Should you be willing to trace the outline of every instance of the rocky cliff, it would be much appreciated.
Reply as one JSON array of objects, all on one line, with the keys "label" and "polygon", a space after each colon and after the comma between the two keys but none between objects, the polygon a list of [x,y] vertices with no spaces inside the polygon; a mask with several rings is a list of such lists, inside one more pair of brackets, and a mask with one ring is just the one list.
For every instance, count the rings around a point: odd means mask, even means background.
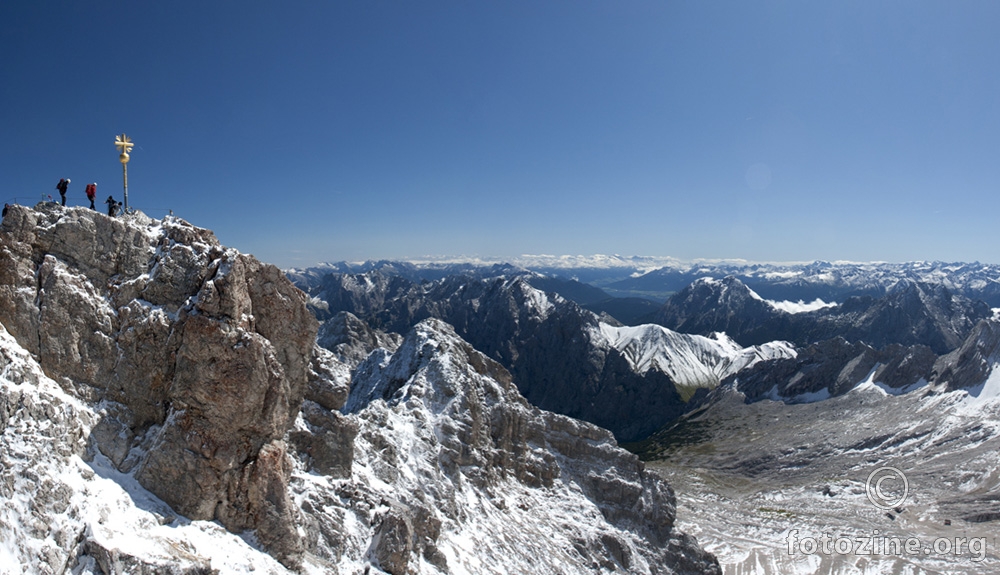
[{"label": "rocky cliff", "polygon": [[0,321],[20,345],[37,357],[42,370],[74,395],[90,403],[105,402],[104,414],[90,437],[100,452],[180,513],[192,519],[215,519],[233,531],[255,530],[263,546],[292,566],[302,551],[286,489],[291,469],[283,437],[298,413],[306,388],[317,323],[304,307],[305,297],[276,268],[221,246],[212,233],[171,217],[159,222],[142,216],[128,220],[110,218],[93,211],[41,204],[35,209],[12,207],[0,228]]}]

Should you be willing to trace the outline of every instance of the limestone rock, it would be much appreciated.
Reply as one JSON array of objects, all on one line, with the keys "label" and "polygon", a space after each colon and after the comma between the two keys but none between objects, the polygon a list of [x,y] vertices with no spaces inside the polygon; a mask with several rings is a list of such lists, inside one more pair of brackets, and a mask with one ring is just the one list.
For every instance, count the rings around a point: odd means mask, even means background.
[{"label": "limestone rock", "polygon": [[393,352],[397,349],[402,339],[400,335],[393,333],[387,333],[373,329],[353,314],[346,311],[342,311],[323,322],[319,332],[317,341],[318,345],[333,352],[337,358],[351,367],[355,367],[369,355],[375,348],[383,348]]},{"label": "limestone rock", "polygon": [[677,331],[707,335],[721,330],[743,345],[754,345],[776,340],[787,340],[803,346],[839,337],[853,343],[861,342],[879,348],[894,344],[905,346],[926,345],[937,354],[947,353],[958,347],[980,320],[993,314],[985,303],[953,292],[944,285],[908,280],[899,281],[878,298],[869,295],[849,297],[841,304],[804,313],[791,314],[773,307],[737,278],[730,276],[720,280],[701,278],[671,297],[654,317],[654,322]]},{"label": "limestone rock", "polygon": [[947,383],[948,389],[967,389],[983,383],[1000,360],[1000,322],[992,320],[983,320],[978,324],[962,346],[952,352],[941,357],[934,365],[933,381],[940,383]]},{"label": "limestone rock", "polygon": [[302,413],[304,426],[289,433],[289,439],[299,452],[306,457],[307,469],[335,478],[350,477],[354,453],[354,440],[358,432],[358,425],[355,419],[346,417],[338,412],[329,410],[315,402],[307,401],[303,404]]},{"label": "limestone rock", "polygon": [[313,355],[305,398],[316,403],[329,410],[340,410],[345,404],[348,398],[351,377],[350,370],[347,365],[337,360],[333,353],[316,345],[313,351]]},{"label": "limestone rock", "polygon": [[219,575],[219,571],[213,568],[206,562],[197,562],[185,564],[172,558],[162,563],[155,563],[120,549],[106,547],[99,542],[91,539],[86,541],[81,559],[93,558],[102,573],[109,574],[160,575]]},{"label": "limestone rock", "polygon": [[[40,204],[36,209],[13,206],[0,226],[0,320],[22,346],[36,355],[43,370],[82,398],[110,401],[122,407],[95,428],[91,443],[117,465],[135,469],[138,481],[181,513],[193,519],[217,519],[232,530],[256,529],[259,541],[292,566],[302,552],[286,487],[291,472],[282,440],[297,416],[308,386],[318,324],[306,308],[304,295],[278,269],[220,245],[212,233],[172,217],[159,222],[140,215],[113,219],[92,210]],[[146,456],[131,457],[128,450],[141,443]]]},{"label": "limestone rock", "polygon": [[879,350],[863,343],[852,343],[840,337],[814,343],[801,350],[796,357],[763,361],[727,379],[727,383],[738,382],[739,391],[745,394],[747,401],[780,397],[793,401],[797,398],[825,392],[832,396],[838,396],[848,392],[870,375],[873,382],[897,389],[913,385],[922,380],[929,380],[932,367],[937,357],[929,347],[920,345],[905,347],[894,343]]},{"label": "limestone rock", "polygon": [[405,510],[392,509],[381,517],[371,544],[370,554],[374,564],[392,575],[406,575],[411,554],[413,550],[412,537],[413,528],[409,521]]}]

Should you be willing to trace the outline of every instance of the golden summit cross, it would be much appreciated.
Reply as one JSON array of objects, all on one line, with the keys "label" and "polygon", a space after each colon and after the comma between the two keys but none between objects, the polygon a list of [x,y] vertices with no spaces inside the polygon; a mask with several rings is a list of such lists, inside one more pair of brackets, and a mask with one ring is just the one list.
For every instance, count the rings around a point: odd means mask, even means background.
[{"label": "golden summit cross", "polygon": [[124,133],[116,137],[115,141],[115,145],[119,150],[120,152],[125,154],[129,153],[134,145],[131,140]]},{"label": "golden summit cross", "polygon": [[123,179],[124,201],[124,211],[128,213],[128,192],[127,165],[130,158],[129,153],[134,145],[125,133],[115,137],[115,146],[119,149],[120,153],[119,159],[123,167]]}]

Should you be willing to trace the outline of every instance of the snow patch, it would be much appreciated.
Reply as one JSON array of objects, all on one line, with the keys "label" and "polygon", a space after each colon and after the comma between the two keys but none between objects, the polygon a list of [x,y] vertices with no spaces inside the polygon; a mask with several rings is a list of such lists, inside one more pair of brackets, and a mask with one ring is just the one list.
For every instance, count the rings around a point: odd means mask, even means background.
[{"label": "snow patch", "polygon": [[981,384],[967,390],[967,397],[963,402],[963,406],[967,407],[976,408],[995,403],[1000,404],[1000,364],[994,364],[988,378]]},{"label": "snow patch", "polygon": [[839,304],[835,302],[828,303],[817,297],[813,302],[808,303],[801,300],[795,302],[787,300],[780,301],[770,300],[763,300],[774,308],[792,314],[805,313],[827,308],[834,307]]}]

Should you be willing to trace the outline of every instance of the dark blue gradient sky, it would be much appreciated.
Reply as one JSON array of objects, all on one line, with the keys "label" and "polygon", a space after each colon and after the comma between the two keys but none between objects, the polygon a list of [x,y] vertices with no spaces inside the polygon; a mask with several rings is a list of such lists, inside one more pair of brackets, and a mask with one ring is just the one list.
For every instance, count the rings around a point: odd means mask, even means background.
[{"label": "dark blue gradient sky", "polygon": [[0,164],[5,200],[33,204],[62,177],[71,177],[70,203],[84,204],[83,184],[97,181],[99,199],[121,195],[121,170],[112,140],[124,130],[138,143],[129,166],[130,202],[157,218],[169,209],[196,225],[214,229],[223,242],[282,266],[302,266],[326,260],[453,255],[507,256],[525,253],[609,253],[762,260],[1000,260],[1000,64],[1000,3],[994,2],[174,2],[41,2],[0,4]]}]

